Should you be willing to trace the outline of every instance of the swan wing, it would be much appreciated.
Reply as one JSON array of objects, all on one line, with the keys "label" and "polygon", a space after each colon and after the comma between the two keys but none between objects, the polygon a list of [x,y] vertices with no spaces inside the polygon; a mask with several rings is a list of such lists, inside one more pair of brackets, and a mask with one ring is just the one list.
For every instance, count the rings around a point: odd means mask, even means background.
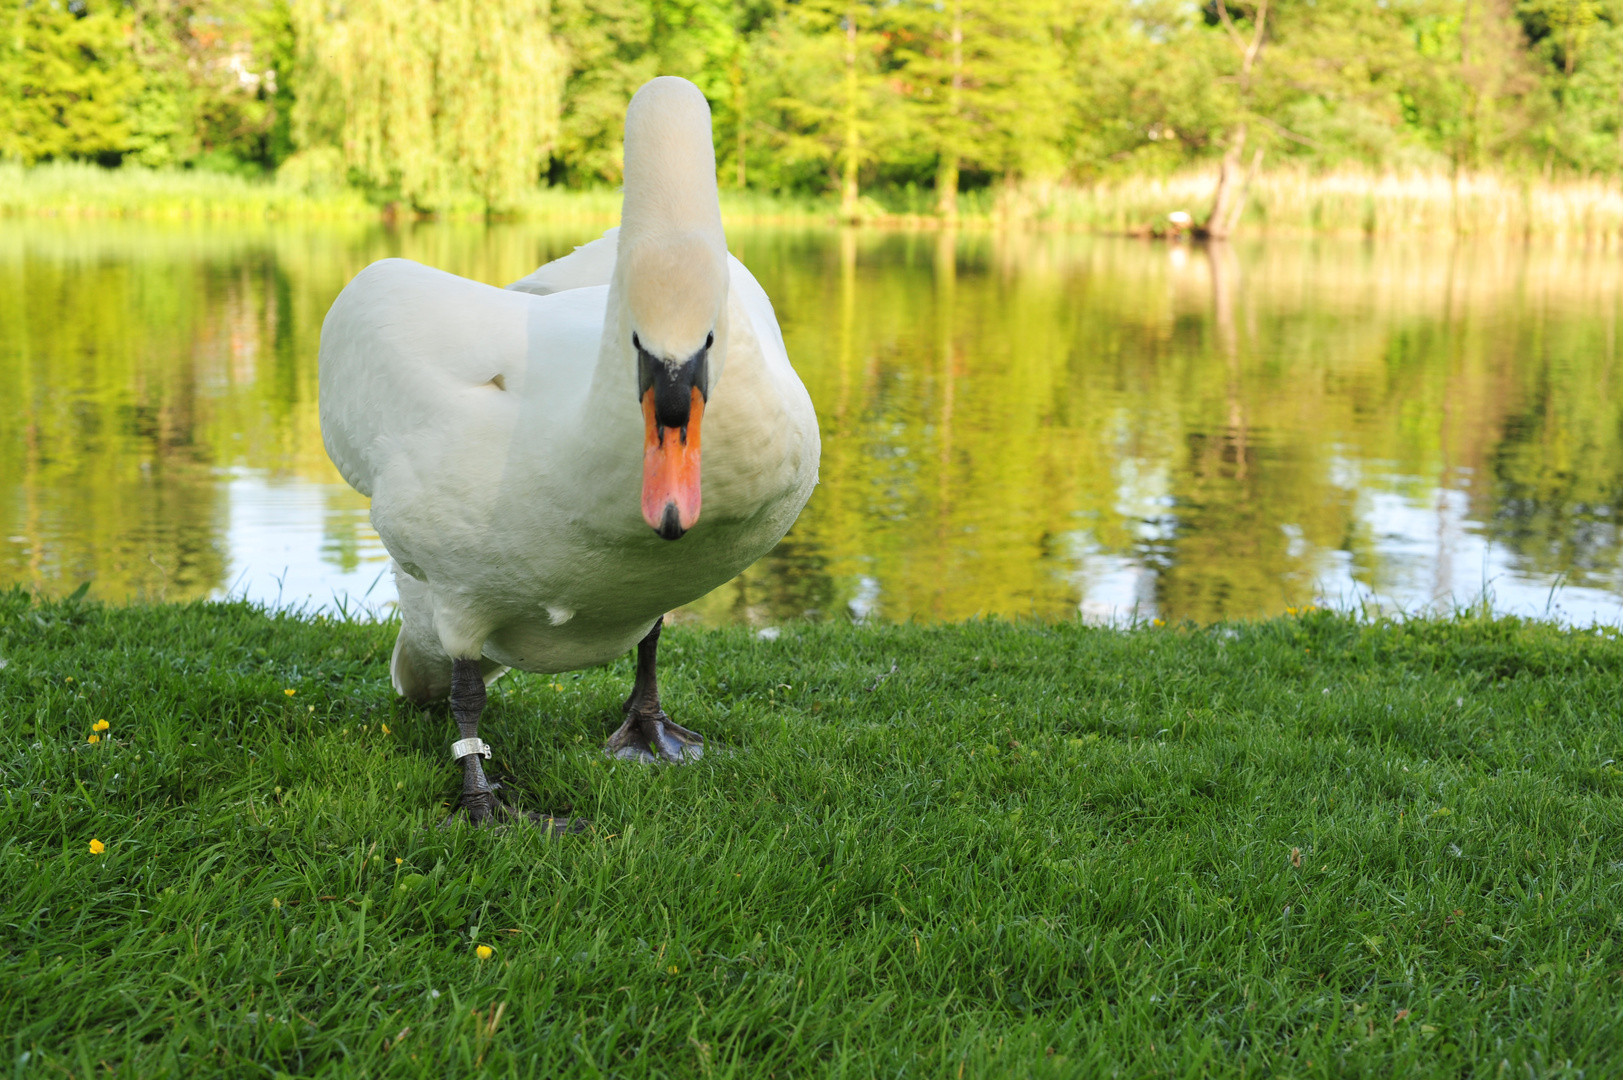
[{"label": "swan wing", "polygon": [[726,357],[705,414],[704,513],[714,522],[751,520],[751,533],[768,548],[787,531],[815,486],[820,449],[816,414],[806,389],[789,360],[771,302],[748,268],[730,257],[729,322]]},{"label": "swan wing", "polygon": [[763,350],[771,363],[780,359],[784,364],[788,363],[786,346],[770,298],[745,265],[734,256],[729,255],[730,287],[749,319]]},{"label": "swan wing", "polygon": [[328,455],[345,479],[361,493],[379,499],[379,480],[386,476],[465,486],[470,497],[482,486],[478,474],[497,475],[511,453],[515,426],[521,414],[538,427],[567,417],[590,381],[601,331],[603,290],[576,290],[558,297],[540,297],[502,290],[399,258],[374,263],[355,277],[335,301],[322,327],[319,371],[321,427]]},{"label": "swan wing", "polygon": [[616,259],[619,226],[606,230],[603,237],[578,247],[570,254],[545,264],[527,276],[506,286],[507,290],[544,295],[585,287],[609,285]]}]

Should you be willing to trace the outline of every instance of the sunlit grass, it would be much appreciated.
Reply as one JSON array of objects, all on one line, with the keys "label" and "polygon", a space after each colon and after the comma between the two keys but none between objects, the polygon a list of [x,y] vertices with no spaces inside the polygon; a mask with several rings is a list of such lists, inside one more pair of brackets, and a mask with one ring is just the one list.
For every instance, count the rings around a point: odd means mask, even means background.
[{"label": "sunlit grass", "polygon": [[531,832],[436,828],[457,788],[447,717],[399,705],[386,685],[392,627],[270,615],[245,605],[108,608],[73,601],[43,604],[0,593],[2,1030],[15,1074],[390,1075],[853,1076],[1599,1075],[1623,1050],[1618,972],[1620,644],[1613,635],[1507,620],[1360,623],[1326,612],[1207,628],[1007,624],[882,627],[788,625],[771,641],[743,629],[666,633],[667,706],[711,739],[712,756],[685,769],[615,766],[595,752],[629,682],[629,666],[498,682],[483,732],[525,806],[590,817],[589,834],[552,843]]},{"label": "sunlit grass", "polygon": [[[1549,236],[1608,242],[1623,238],[1623,185],[1608,179],[1547,180],[1503,174],[1378,173],[1351,168],[1328,173],[1286,169],[1260,173],[1250,189],[1242,233],[1335,233],[1389,236],[1449,234],[1501,237]],[[0,164],[0,215],[24,216],[329,220],[348,218],[377,220],[386,209],[349,190],[311,190],[291,184],[201,171],[154,171],[131,167],[113,170],[85,164],[57,163],[30,168]],[[968,228],[1004,225],[1124,233],[1164,228],[1169,214],[1182,209],[1201,221],[1215,192],[1216,171],[1204,169],[1157,177],[1125,177],[1084,185],[1028,182],[969,191],[961,196],[959,223]],[[732,223],[829,224],[839,219],[838,201],[830,196],[798,196],[722,186],[723,217]],[[611,223],[618,221],[621,197],[617,189],[538,188],[501,213],[503,220]],[[861,201],[858,219],[872,225],[939,228],[932,190],[911,189],[869,191]],[[476,201],[446,217],[481,219]]]},{"label": "sunlit grass", "polygon": [[[256,179],[205,171],[156,171],[131,166],[115,170],[82,163],[53,163],[30,168],[0,164],[0,215],[81,218],[191,219],[320,221],[344,219],[376,220],[391,211],[355,191],[342,189],[314,190],[271,179]],[[616,224],[620,215],[621,192],[613,188],[586,190],[538,188],[501,213],[501,219]],[[824,200],[723,188],[721,198],[725,218],[737,222],[826,222],[832,218],[832,204]],[[474,201],[444,218],[478,220],[484,215]]]},{"label": "sunlit grass", "polygon": [[[1529,234],[1615,242],[1623,237],[1623,187],[1616,179],[1552,180],[1497,174],[1380,173],[1352,168],[1325,173],[1286,169],[1260,173],[1252,184],[1241,229],[1248,234],[1329,232],[1391,237],[1443,234],[1520,238]],[[1031,185],[1009,189],[993,209],[994,215],[1109,231],[1124,232],[1164,226],[1170,213],[1183,209],[1202,221],[1212,201],[1217,179],[1215,168],[1160,177],[1128,177],[1079,188]]]},{"label": "sunlit grass", "polygon": [[376,217],[379,211],[356,192],[341,190],[317,194],[269,181],[207,171],[161,171],[130,167],[113,170],[83,163],[54,163],[27,168],[0,164],[0,215],[33,215],[61,217],[179,219],[208,218],[231,219],[277,218],[330,219]]}]

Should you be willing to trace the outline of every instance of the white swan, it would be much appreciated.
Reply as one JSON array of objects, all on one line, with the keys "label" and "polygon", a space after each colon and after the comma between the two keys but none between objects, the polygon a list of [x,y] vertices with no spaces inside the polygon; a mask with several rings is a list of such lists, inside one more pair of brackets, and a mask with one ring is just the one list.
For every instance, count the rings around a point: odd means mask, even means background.
[{"label": "white swan", "polygon": [[773,547],[793,523],[815,484],[820,445],[813,404],[789,362],[770,302],[749,271],[728,254],[720,218],[709,111],[703,95],[688,81],[664,76],[641,87],[627,109],[622,227],[502,290],[401,259],[376,262],[357,275],[337,298],[322,327],[319,413],[327,452],[347,482],[372,499],[371,520],[394,560],[403,622],[390,667],[396,690],[420,702],[449,695],[462,737],[452,748],[464,769],[463,809],[477,821],[503,810],[484,778],[476,726],[488,682],[507,667],[552,673],[606,662],[640,642],[638,672],[625,723],[608,741],[613,753],[678,761],[702,751],[702,738],[670,722],[659,706],[653,668],[663,613],[724,583]]}]

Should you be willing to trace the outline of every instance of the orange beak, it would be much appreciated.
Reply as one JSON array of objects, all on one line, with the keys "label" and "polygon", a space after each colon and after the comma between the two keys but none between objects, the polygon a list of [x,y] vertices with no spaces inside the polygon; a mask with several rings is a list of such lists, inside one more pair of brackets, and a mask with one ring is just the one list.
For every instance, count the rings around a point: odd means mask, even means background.
[{"label": "orange beak", "polygon": [[650,388],[642,395],[642,409],[645,420],[645,450],[643,468],[642,513],[646,522],[668,541],[678,539],[695,524],[700,514],[701,496],[700,465],[700,426],[706,400],[697,386],[691,388],[690,409],[687,423],[680,427],[665,427],[659,423],[656,414],[654,389]]}]

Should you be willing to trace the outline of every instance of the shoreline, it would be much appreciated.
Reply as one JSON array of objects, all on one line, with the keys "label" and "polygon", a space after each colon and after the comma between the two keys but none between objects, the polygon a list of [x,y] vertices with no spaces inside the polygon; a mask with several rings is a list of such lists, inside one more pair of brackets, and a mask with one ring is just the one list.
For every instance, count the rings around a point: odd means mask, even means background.
[{"label": "shoreline", "polygon": [[[1551,180],[1495,173],[1458,176],[1341,171],[1320,174],[1283,170],[1259,175],[1252,185],[1236,239],[1264,238],[1433,236],[1578,239],[1610,246],[1623,241],[1623,186],[1608,180]],[[0,219],[194,221],[263,221],[279,223],[573,223],[613,225],[618,219],[618,191],[538,189],[510,212],[412,215],[368,202],[357,190],[306,192],[278,182],[199,172],[161,172],[60,163],[36,167],[0,166]],[[1198,170],[1166,176],[1112,179],[1085,186],[1035,183],[964,193],[965,210],[953,220],[864,198],[860,216],[846,220],[833,201],[721,189],[723,220],[732,225],[829,228],[850,227],[912,232],[959,231],[1071,232],[1159,239],[1177,236],[1167,217],[1177,211],[1199,214],[1215,185],[1215,170]]]}]

